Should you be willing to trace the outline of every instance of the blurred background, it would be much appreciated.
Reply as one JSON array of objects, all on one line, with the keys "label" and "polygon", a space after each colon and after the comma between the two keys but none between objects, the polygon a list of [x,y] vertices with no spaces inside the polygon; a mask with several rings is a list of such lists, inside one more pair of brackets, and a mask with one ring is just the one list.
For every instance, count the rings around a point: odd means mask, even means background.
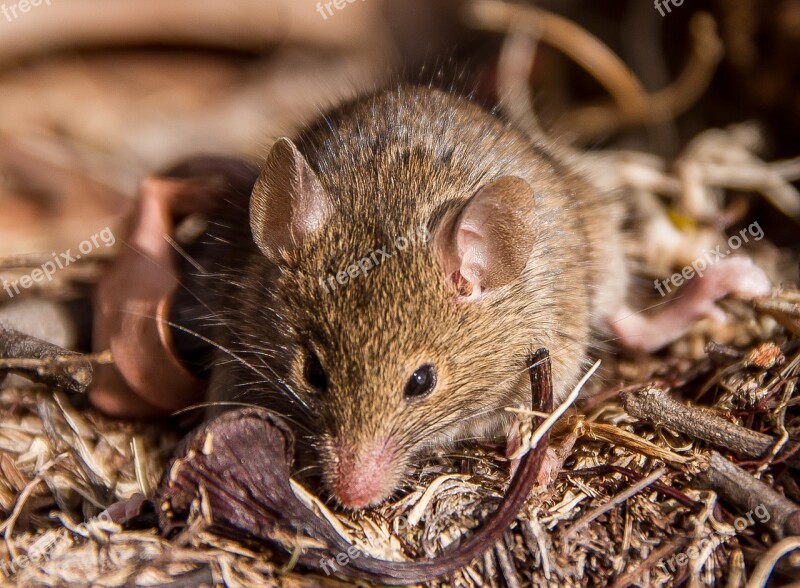
[{"label": "blurred background", "polygon": [[[471,96],[531,134],[555,143],[563,156],[587,171],[603,189],[626,191],[638,210],[640,239],[633,243],[635,267],[653,304],[661,302],[651,286],[757,221],[765,238],[744,247],[777,285],[797,284],[800,253],[800,0],[530,0],[513,3],[483,0],[0,0],[0,287],[31,277],[59,254],[112,231],[88,255],[9,299],[0,288],[0,320],[69,349],[90,350],[91,287],[125,238],[125,222],[142,180],[198,153],[222,154],[260,162],[276,137],[291,135],[330,106],[398,80],[432,84]],[[88,410],[73,408],[63,395],[9,388],[0,397],[0,512],[7,545],[15,530],[36,531],[54,524],[49,511],[56,507],[79,520],[96,516],[98,507],[142,493],[151,497],[178,437],[173,429],[109,421]],[[608,399],[625,387],[661,379],[680,387],[684,398],[714,402],[727,417],[786,441],[798,428],[797,403],[789,404],[799,363],[800,294],[788,288],[760,306],[726,304],[733,321],[708,326],[714,341],[742,346],[764,341],[754,356],[781,359],[759,364],[732,347],[707,347],[707,333],[693,334],[659,357],[616,358],[605,363]],[[683,541],[701,528],[671,507],[668,522],[653,508],[625,508],[625,514],[596,522],[579,547],[515,551],[520,570],[539,570],[534,551],[559,558],[602,587],[619,575],[618,586],[641,585],[623,572],[638,567],[668,535]],[[162,550],[178,564],[197,562],[197,543],[181,548],[130,532],[109,561],[129,566],[103,585],[132,585],[139,557],[163,568]],[[106,557],[109,545],[88,541],[47,564],[50,585],[80,585],[97,576],[89,568]],[[703,569],[706,586],[735,576],[765,557],[764,534],[745,538],[729,569],[724,549]],[[476,515],[462,530],[475,527],[506,481],[495,471],[490,486],[446,492],[462,502],[441,502],[443,520],[454,513]],[[644,465],[645,456],[583,439],[564,469],[609,463],[635,469]],[[425,544],[416,536],[402,544],[412,556],[432,555],[454,538],[434,517],[425,521]],[[785,495],[800,503],[800,486],[780,458],[767,476],[757,462],[759,481],[772,477]],[[595,503],[631,485],[630,480],[580,479]],[[756,395],[785,357],[791,358],[780,377],[788,390],[782,401]],[[546,513],[548,526],[595,506],[567,497]],[[661,428],[639,422],[633,430],[676,451],[695,452],[694,445],[663,440]],[[612,423],[629,422],[621,410],[597,404],[596,412]],[[24,551],[40,538],[32,532],[12,537]],[[702,585],[687,572],[670,585]],[[556,494],[573,497],[571,483],[561,479]],[[493,585],[495,572],[488,557],[483,585]],[[783,568],[783,579],[797,578],[797,565]],[[669,482],[682,486],[685,472],[676,469]],[[236,565],[263,570],[243,556]],[[451,470],[471,472],[468,458]],[[571,432],[564,444],[567,455],[576,439]],[[212,561],[219,554],[209,547],[203,556]],[[163,585],[177,586],[165,571]],[[19,574],[18,585],[36,585]]]},{"label": "blurred background", "polygon": [[[2,0],[0,7],[0,279],[12,280],[38,266],[34,252],[62,251],[121,220],[142,178],[197,153],[236,155],[258,161],[275,138],[293,132],[330,105],[398,79],[439,84],[468,93],[523,125],[539,127],[567,149],[637,153],[642,167],[657,175],[648,188],[658,199],[682,202],[674,211],[724,229],[746,216],[757,216],[772,243],[794,249],[800,201],[793,184],[800,175],[795,157],[800,151],[800,0],[694,0],[675,5],[675,0],[642,1],[545,0],[513,4],[492,1],[444,0],[171,0]],[[725,196],[705,194],[707,202],[687,201],[686,177],[672,162],[687,157],[687,148],[703,161],[729,165]],[[79,264],[32,288],[65,297],[93,274],[88,264]],[[690,141],[707,130],[748,122],[694,148]],[[777,165],[751,173],[737,166],[740,162],[777,161]],[[613,188],[626,181],[626,170],[614,168]],[[91,256],[97,261],[108,253],[104,249]]]}]

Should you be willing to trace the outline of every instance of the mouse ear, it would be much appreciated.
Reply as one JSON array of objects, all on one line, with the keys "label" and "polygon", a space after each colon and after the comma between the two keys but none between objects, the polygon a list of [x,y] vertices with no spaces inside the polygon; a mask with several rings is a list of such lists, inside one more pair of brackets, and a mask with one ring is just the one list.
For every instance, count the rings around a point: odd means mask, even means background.
[{"label": "mouse ear", "polygon": [[443,226],[436,239],[448,283],[455,287],[463,299],[476,299],[486,290],[507,284],[522,273],[530,256],[535,238],[535,212],[534,191],[528,182],[516,176],[504,176],[482,187],[466,204],[453,220]]},{"label": "mouse ear", "polygon": [[316,174],[291,140],[285,137],[277,140],[270,152],[253,190],[250,202],[250,222],[253,239],[265,256],[274,261],[279,261],[281,257],[280,250],[291,251],[322,226],[330,214],[330,201]]}]

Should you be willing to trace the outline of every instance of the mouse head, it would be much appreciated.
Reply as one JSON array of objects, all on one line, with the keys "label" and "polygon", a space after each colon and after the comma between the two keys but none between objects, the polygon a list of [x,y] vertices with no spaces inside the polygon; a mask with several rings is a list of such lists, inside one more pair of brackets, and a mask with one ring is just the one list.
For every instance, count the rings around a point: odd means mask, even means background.
[{"label": "mouse head", "polygon": [[251,230],[261,255],[280,268],[273,302],[283,321],[289,355],[288,380],[313,411],[313,443],[321,459],[323,480],[335,499],[345,507],[360,508],[381,502],[400,486],[412,458],[427,449],[439,448],[502,419],[514,385],[524,363],[527,341],[515,342],[512,333],[516,322],[503,307],[528,264],[535,236],[533,188],[517,176],[501,175],[476,187],[438,180],[426,187],[416,171],[415,184],[399,181],[392,198],[405,199],[401,186],[465,191],[459,199],[444,198],[438,209],[404,211],[396,221],[374,215],[357,215],[344,209],[346,199],[314,171],[290,139],[280,139],[272,149],[251,197]]}]

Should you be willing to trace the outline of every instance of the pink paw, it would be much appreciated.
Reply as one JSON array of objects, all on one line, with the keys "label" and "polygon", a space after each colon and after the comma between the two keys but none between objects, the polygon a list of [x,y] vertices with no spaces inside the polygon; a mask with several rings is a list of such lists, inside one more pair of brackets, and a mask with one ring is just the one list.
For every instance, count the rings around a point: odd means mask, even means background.
[{"label": "pink paw", "polygon": [[717,306],[716,302],[727,295],[733,294],[747,299],[767,295],[770,291],[772,286],[770,281],[762,269],[757,266],[749,257],[732,257],[720,261],[706,269],[704,273],[688,283],[680,296],[685,299],[680,306],[696,319],[708,317],[723,323],[726,319],[725,313]]},{"label": "pink paw", "polygon": [[[726,321],[726,315],[715,302],[731,293],[747,299],[768,294],[772,286],[766,274],[747,257],[730,257],[707,267],[686,269],[684,275],[688,280],[673,300],[659,311],[646,316],[623,306],[609,318],[610,325],[620,344],[631,349],[648,352],[653,352],[673,342],[689,331],[695,322],[707,317],[720,322]],[[667,287],[665,280],[655,286]],[[676,280],[677,273],[672,279],[672,283],[681,284]]]}]

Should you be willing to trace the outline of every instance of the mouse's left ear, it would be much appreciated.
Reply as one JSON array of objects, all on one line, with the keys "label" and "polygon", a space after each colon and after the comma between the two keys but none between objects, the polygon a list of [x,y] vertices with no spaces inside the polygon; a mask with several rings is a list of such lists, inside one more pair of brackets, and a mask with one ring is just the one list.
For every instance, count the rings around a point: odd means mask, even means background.
[{"label": "mouse's left ear", "polygon": [[316,174],[291,140],[285,137],[277,140],[267,158],[261,173],[253,189],[250,202],[250,222],[253,239],[265,256],[276,263],[282,258],[281,252],[294,250],[310,235],[320,229],[329,216],[331,209],[330,200]]},{"label": "mouse's left ear", "polygon": [[525,268],[530,257],[535,239],[535,204],[533,187],[524,179],[514,176],[503,176],[483,186],[454,217],[444,223],[436,237],[436,243],[448,281],[464,300],[477,299],[485,290],[502,286],[517,278]]}]

